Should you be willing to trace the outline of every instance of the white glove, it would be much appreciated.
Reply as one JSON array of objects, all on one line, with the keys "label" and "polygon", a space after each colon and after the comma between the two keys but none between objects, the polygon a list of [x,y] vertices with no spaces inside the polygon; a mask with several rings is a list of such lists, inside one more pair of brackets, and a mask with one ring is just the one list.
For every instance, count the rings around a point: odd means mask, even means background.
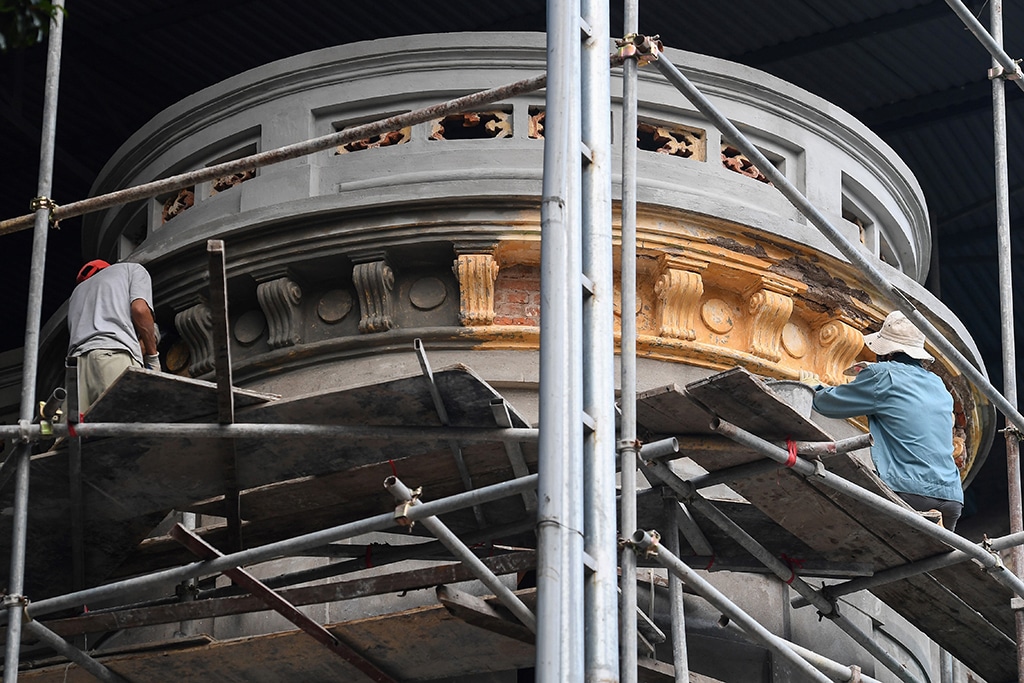
[{"label": "white glove", "polygon": [[150,355],[144,355],[144,364],[145,368],[159,372],[163,372],[161,365],[159,354],[154,354]]}]

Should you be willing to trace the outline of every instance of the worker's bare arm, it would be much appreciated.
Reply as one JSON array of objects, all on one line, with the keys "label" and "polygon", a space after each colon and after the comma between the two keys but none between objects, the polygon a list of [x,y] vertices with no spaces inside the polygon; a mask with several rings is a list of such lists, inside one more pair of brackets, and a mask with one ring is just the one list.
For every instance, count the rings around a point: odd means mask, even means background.
[{"label": "worker's bare arm", "polygon": [[158,354],[154,318],[148,303],[143,299],[135,299],[131,304],[131,316],[133,325],[140,342],[143,355],[149,356]]}]

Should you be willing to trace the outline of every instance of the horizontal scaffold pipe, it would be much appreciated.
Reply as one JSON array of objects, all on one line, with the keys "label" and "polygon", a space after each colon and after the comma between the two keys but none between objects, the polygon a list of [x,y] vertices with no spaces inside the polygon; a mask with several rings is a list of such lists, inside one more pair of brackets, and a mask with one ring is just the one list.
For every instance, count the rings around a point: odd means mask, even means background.
[{"label": "horizontal scaffold pipe", "polygon": [[[813,479],[870,507],[898,519],[907,525],[969,555],[973,559],[977,560],[990,575],[1019,596],[1024,598],[1024,583],[1003,565],[998,555],[983,548],[965,538],[947,530],[904,508],[827,470],[821,462],[813,463],[798,456],[791,467],[797,474]],[[789,452],[728,422],[716,419],[710,424],[713,430],[775,461],[788,464],[791,460]]]},{"label": "horizontal scaffold pipe", "polygon": [[[538,430],[534,428],[488,428],[381,426],[277,424],[234,423],[229,425],[180,423],[97,423],[78,423],[73,429],[75,437],[132,437],[253,438],[284,437],[330,437],[352,439],[372,439],[385,437],[404,441],[451,440],[467,443],[496,442],[537,442]],[[0,438],[20,438],[37,439],[43,437],[39,425],[5,425],[0,427]],[[69,436],[69,427],[63,424],[56,424],[51,427],[54,436]]]},{"label": "horizontal scaffold pipe", "polygon": [[[395,515],[390,512],[230,554],[216,559],[198,562],[149,574],[33,602],[24,609],[30,618],[111,599],[123,594],[150,590],[158,586],[171,586],[197,576],[221,573],[226,569],[251,565],[294,555],[335,542],[345,540],[358,535],[391,528],[398,525]],[[431,516],[437,516],[536,489],[537,474],[526,476],[409,507],[404,516],[412,521]],[[0,623],[6,623],[7,613],[0,613]]]},{"label": "horizontal scaffold pipe", "polygon": [[[922,560],[880,571],[870,576],[860,577],[845,582],[824,587],[822,591],[832,598],[836,598],[933,571],[974,559],[974,555],[966,553],[961,550],[955,550]],[[1024,545],[1024,532],[1019,532],[987,541],[981,548],[996,552],[1020,545]],[[793,598],[791,605],[796,609],[810,604],[802,597]]]},{"label": "horizontal scaffold pipe", "polygon": [[646,38],[638,47],[656,57],[653,62],[670,83],[676,87],[708,120],[756,166],[796,209],[800,211],[867,279],[885,299],[902,312],[922,331],[930,342],[1014,424],[1024,424],[1024,419],[1018,411],[959,350],[952,345],[917,309],[904,293],[897,288],[866,258],[859,248],[845,238],[817,208],[759,151],[757,147],[702,94],[664,55],[660,48]]},{"label": "horizontal scaffold pipe", "polygon": [[[180,190],[201,182],[211,181],[224,176],[301,157],[334,147],[428,121],[544,88],[547,80],[546,73],[505,85],[478,92],[424,108],[386,118],[301,142],[125,189],[55,207],[50,214],[51,221],[57,221]],[[34,213],[0,222],[0,235],[16,232],[31,227]]]}]

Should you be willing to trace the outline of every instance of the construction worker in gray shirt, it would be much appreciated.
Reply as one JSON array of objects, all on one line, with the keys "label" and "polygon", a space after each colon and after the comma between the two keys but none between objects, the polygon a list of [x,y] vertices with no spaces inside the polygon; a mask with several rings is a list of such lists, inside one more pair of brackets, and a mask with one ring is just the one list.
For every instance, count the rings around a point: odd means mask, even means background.
[{"label": "construction worker in gray shirt", "polygon": [[102,260],[92,260],[81,268],[68,306],[68,325],[70,336],[68,357],[77,357],[79,383],[79,411],[83,413],[125,369],[132,366],[161,371],[153,309],[151,276],[142,265],[134,263],[117,263],[112,265]]}]

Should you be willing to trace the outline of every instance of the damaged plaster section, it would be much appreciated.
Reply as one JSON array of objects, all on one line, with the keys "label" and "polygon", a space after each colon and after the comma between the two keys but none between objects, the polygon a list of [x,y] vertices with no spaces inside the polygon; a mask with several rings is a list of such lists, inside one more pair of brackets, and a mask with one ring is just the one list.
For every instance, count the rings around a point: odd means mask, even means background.
[{"label": "damaged plaster section", "polygon": [[734,252],[763,259],[768,259],[768,254],[760,244],[744,244],[734,239],[720,236],[709,238],[707,244],[720,247]]},{"label": "damaged plaster section", "polygon": [[867,322],[863,310],[864,305],[872,305],[871,298],[866,291],[849,285],[843,280],[834,276],[821,266],[805,258],[795,256],[772,265],[771,271],[805,283],[808,289],[801,295],[809,309],[823,313],[840,311],[851,319]]}]

